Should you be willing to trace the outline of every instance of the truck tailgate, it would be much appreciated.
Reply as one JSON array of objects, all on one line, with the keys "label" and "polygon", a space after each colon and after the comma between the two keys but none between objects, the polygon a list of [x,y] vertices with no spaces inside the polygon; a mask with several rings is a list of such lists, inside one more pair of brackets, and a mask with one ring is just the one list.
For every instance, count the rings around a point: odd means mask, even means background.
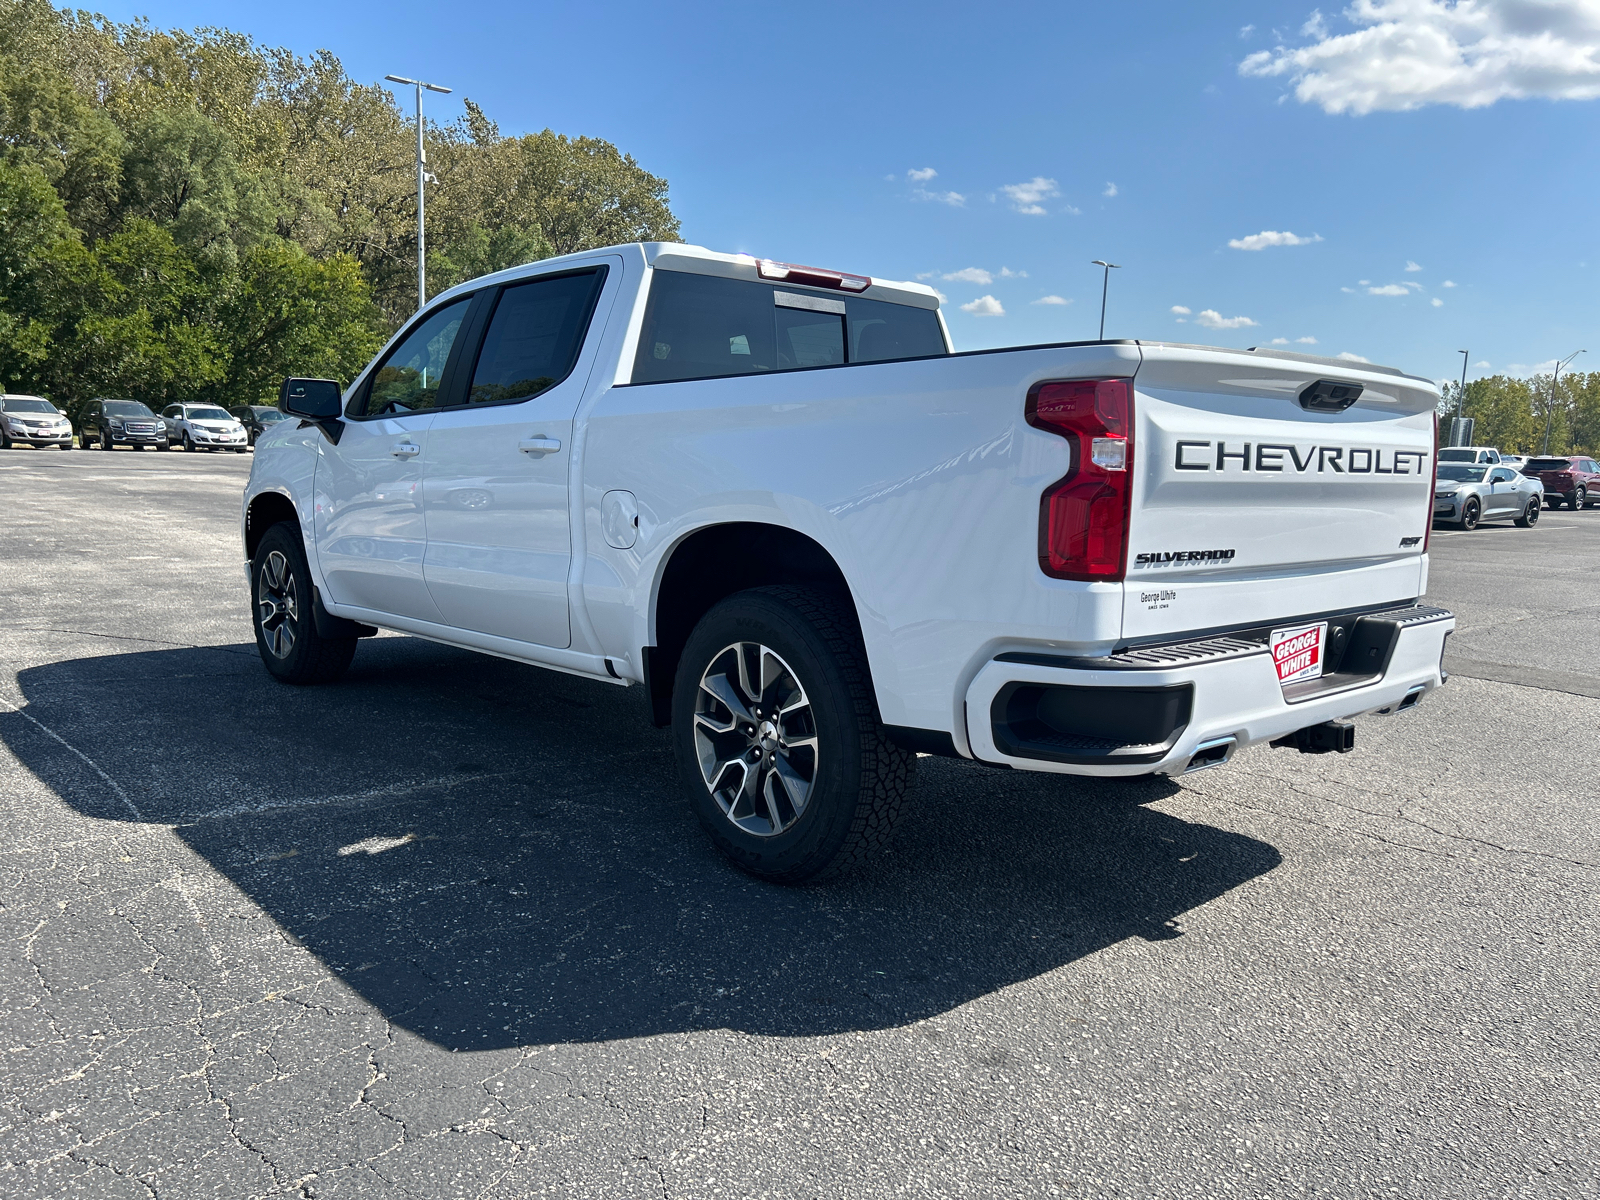
[{"label": "truck tailgate", "polygon": [[[1425,538],[1432,511],[1435,388],[1431,382],[1377,367],[1298,356],[1143,343],[1135,385],[1134,467],[1122,638],[1131,642],[1403,601],[1419,596],[1425,584]],[[1359,398],[1343,411],[1308,411],[1301,394],[1322,383],[1362,388]]]}]

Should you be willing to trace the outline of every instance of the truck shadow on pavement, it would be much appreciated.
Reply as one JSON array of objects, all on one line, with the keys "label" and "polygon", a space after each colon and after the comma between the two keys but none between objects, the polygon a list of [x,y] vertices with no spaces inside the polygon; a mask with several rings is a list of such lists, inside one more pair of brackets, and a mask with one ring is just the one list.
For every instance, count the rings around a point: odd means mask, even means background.
[{"label": "truck shadow on pavement", "polygon": [[[752,880],[723,864],[681,798],[667,735],[648,724],[642,694],[404,638],[365,641],[345,682],[303,690],[273,684],[249,644],[86,657],[22,671],[28,714],[63,736],[117,781],[143,821],[165,824],[389,1021],[448,1049],[466,1051],[724,1028],[764,1035],[803,1036],[888,1028],[930,1017],[1128,939],[1176,939],[1181,915],[1276,867],[1281,858],[1270,845],[1145,807],[1180,791],[1170,780],[1096,781],[986,769],[952,760],[924,759],[898,839],[868,874],[823,888],[781,888]],[[0,713],[0,735],[21,761],[80,814],[131,822],[131,809],[88,766],[17,713]],[[254,927],[220,948],[246,968],[263,940]]]}]

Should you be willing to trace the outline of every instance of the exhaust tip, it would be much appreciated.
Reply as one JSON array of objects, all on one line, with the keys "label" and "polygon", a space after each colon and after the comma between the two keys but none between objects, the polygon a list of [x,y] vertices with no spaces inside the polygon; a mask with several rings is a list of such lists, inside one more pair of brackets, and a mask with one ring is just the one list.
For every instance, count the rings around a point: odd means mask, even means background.
[{"label": "exhaust tip", "polygon": [[1236,738],[1229,736],[1207,740],[1200,743],[1184,768],[1183,775],[1212,767],[1224,765],[1230,760],[1237,746]]}]

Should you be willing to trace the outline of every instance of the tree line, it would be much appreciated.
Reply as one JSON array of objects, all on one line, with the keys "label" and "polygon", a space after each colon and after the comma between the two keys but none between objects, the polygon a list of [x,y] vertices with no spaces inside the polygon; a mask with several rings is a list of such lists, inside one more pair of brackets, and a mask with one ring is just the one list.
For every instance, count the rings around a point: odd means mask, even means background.
[{"label": "tree line", "polygon": [[[0,389],[45,395],[71,411],[93,397],[242,404],[274,399],[280,379],[291,373],[350,380],[415,305],[415,126],[384,87],[355,82],[327,50],[304,58],[225,29],[166,30],[53,7],[47,0],[0,0]],[[548,256],[633,240],[679,240],[666,184],[605,140],[544,132],[509,138],[469,99],[462,121],[424,127],[431,183],[427,211],[429,295],[468,278]]]},{"label": "tree line", "polygon": [[1439,408],[1442,438],[1461,401],[1461,416],[1475,419],[1474,444],[1493,446],[1503,451],[1527,454],[1544,453],[1547,428],[1549,454],[1600,453],[1600,371],[1588,373],[1562,373],[1552,389],[1552,376],[1548,373],[1522,378],[1499,375],[1467,382],[1464,395],[1458,383],[1445,384]]}]

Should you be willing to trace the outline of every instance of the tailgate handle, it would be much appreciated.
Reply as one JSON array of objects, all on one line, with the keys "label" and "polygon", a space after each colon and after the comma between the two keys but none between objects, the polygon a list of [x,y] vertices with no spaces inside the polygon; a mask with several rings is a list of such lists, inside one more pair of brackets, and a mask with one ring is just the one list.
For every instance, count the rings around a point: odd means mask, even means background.
[{"label": "tailgate handle", "polygon": [[1318,380],[1303,388],[1298,395],[1300,406],[1310,412],[1336,413],[1345,411],[1358,401],[1364,390],[1363,385],[1329,380]]}]

